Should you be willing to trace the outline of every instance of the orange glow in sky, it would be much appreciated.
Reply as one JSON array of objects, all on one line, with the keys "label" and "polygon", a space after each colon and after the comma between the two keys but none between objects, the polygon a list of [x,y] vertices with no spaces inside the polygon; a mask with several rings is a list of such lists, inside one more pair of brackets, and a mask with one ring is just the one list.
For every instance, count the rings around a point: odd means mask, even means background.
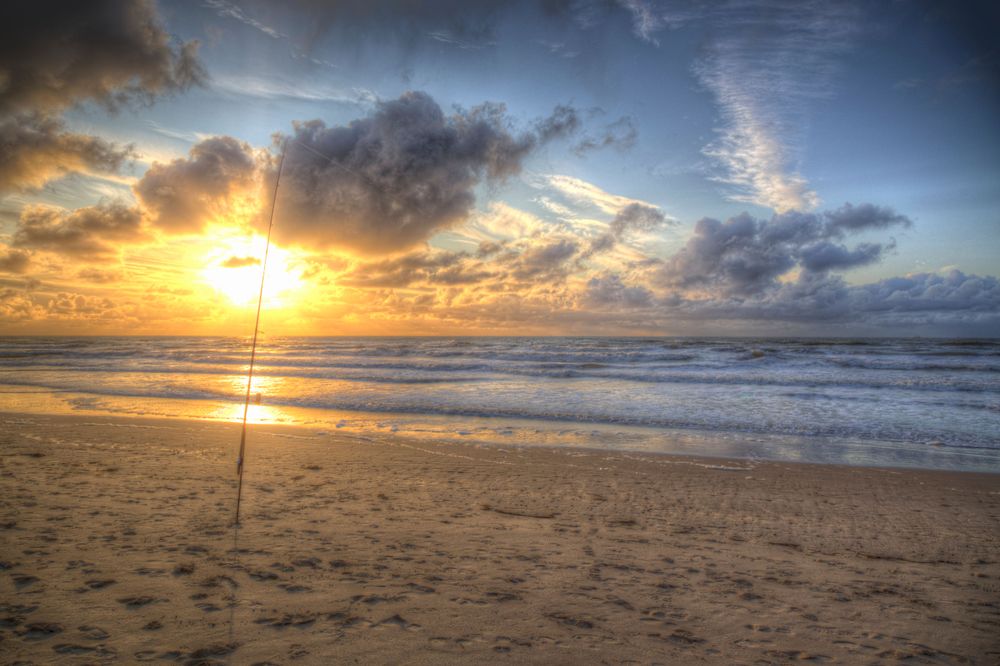
[{"label": "orange glow in sky", "polygon": [[[264,257],[265,238],[256,235],[250,238],[236,237],[221,239],[216,248],[209,251],[204,260],[205,267],[201,272],[201,277],[205,284],[228,298],[234,305],[243,306],[256,303],[259,293],[262,267],[259,261]],[[290,307],[301,294],[303,287],[302,277],[292,252],[272,244],[268,254],[263,296],[265,304],[273,308]],[[243,265],[226,265],[227,259],[256,260]]]}]

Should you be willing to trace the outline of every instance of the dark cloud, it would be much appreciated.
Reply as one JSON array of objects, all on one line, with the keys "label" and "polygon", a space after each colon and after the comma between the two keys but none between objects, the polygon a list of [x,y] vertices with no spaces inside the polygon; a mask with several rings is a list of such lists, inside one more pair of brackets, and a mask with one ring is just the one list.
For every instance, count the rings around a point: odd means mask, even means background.
[{"label": "dark cloud", "polygon": [[550,116],[538,122],[536,128],[539,140],[543,142],[567,136],[577,131],[582,124],[578,113],[573,107],[565,105],[558,105]]},{"label": "dark cloud", "polygon": [[221,263],[222,266],[228,268],[237,268],[255,265],[259,265],[261,262],[260,258],[248,256],[244,257],[231,256]]},{"label": "dark cloud", "polygon": [[0,118],[0,191],[21,190],[38,188],[53,179],[71,172],[79,172],[99,174],[115,173],[131,155],[130,147],[120,147],[94,136],[68,132],[60,119],[33,114],[22,114],[4,119]]},{"label": "dark cloud", "polygon": [[616,237],[612,232],[607,232],[596,237],[591,240],[586,250],[581,258],[585,259],[597,254],[608,251],[614,248],[617,243]]},{"label": "dark cloud", "polygon": [[667,219],[660,209],[640,203],[631,203],[620,210],[610,224],[608,232],[602,234],[591,240],[589,246],[581,258],[587,258],[593,255],[610,250],[627,234],[634,231],[652,231],[667,223]]},{"label": "dark cloud", "polygon": [[848,203],[837,209],[825,213],[824,217],[826,229],[830,236],[840,237],[844,234],[869,230],[880,230],[895,226],[908,228],[912,226],[912,222],[906,217],[888,208],[866,203],[856,206]]},{"label": "dark cloud", "polygon": [[4,272],[16,274],[22,274],[26,272],[30,264],[30,254],[21,250],[12,250],[4,248],[0,250],[0,272]]},{"label": "dark cloud", "polygon": [[925,273],[887,279],[874,283],[850,288],[852,304],[855,309],[866,313],[893,316],[898,320],[917,321],[922,317],[928,321],[946,312],[952,319],[956,316],[971,320],[1000,317],[1000,281],[996,277],[968,275],[956,269],[945,274]]},{"label": "dark cloud", "polygon": [[629,117],[623,117],[605,126],[595,135],[587,134],[573,148],[578,155],[582,155],[588,152],[604,148],[614,148],[620,151],[626,151],[634,146],[638,135],[633,120]]},{"label": "dark cloud", "polygon": [[532,245],[517,256],[513,276],[519,279],[534,279],[544,275],[549,275],[560,272],[567,261],[576,255],[579,249],[578,243],[568,239],[557,239],[544,244]]},{"label": "dark cloud", "polygon": [[188,159],[177,159],[167,164],[155,163],[134,187],[134,191],[155,225],[171,232],[178,233],[198,231],[238,194],[249,193],[255,196],[258,172],[258,163],[254,151],[248,144],[229,137],[213,137],[196,144],[190,151]]},{"label": "dark cloud", "polygon": [[204,73],[196,57],[197,42],[175,45],[158,21],[153,3],[148,0],[96,0],[85,2],[42,0],[35,2],[0,2],[0,191],[32,189],[71,172],[99,174],[115,173],[131,155],[131,148],[116,145],[97,137],[67,131],[58,116],[68,108],[90,100],[112,111],[127,105],[148,104],[161,95],[181,90],[204,80]]},{"label": "dark cloud", "polygon": [[647,308],[654,302],[652,291],[641,285],[626,285],[618,274],[610,274],[602,276],[596,276],[588,280],[582,301],[585,306],[600,309],[611,308],[620,309]]},{"label": "dark cloud", "polygon": [[54,252],[86,259],[99,259],[115,254],[122,244],[137,242],[147,238],[142,225],[142,217],[138,209],[119,203],[107,203],[70,211],[40,206],[31,206],[22,211],[12,242],[13,246]]},{"label": "dark cloud", "polygon": [[156,96],[186,88],[203,80],[204,74],[196,56],[197,41],[175,46],[159,22],[153,3],[148,0],[89,0],[85,2],[68,2],[57,0],[37,0],[29,2],[0,2],[0,83],[0,113],[33,112],[57,112],[89,99],[112,110],[128,104],[151,102]]},{"label": "dark cloud", "polygon": [[389,259],[358,263],[346,274],[337,280],[339,284],[355,287],[400,288],[416,284],[440,286],[454,286],[474,284],[497,276],[497,272],[484,269],[482,263],[475,260],[465,253],[433,250],[413,252]]},{"label": "dark cloud", "polygon": [[796,280],[749,298],[711,298],[699,300],[676,298],[664,302],[663,307],[672,317],[701,320],[723,320],[786,321],[807,324],[831,324],[887,330],[935,329],[966,326],[968,330],[983,331],[1000,324],[1000,282],[997,278],[968,275],[956,270],[945,274],[927,273],[890,278],[866,285],[850,286],[840,277],[826,274],[804,273]]},{"label": "dark cloud", "polygon": [[503,105],[489,103],[447,116],[428,94],[408,91],[398,99],[379,103],[372,114],[343,126],[328,127],[320,120],[298,123],[289,141],[279,200],[280,223],[274,227],[278,239],[312,247],[340,246],[368,254],[393,253],[420,243],[436,232],[466,219],[474,203],[474,187],[482,182],[497,183],[520,171],[523,159],[545,139],[560,135],[572,124],[563,106],[552,117],[537,124],[546,135],[530,132],[515,133]]},{"label": "dark cloud", "polygon": [[848,204],[838,209],[819,214],[793,212],[776,215],[769,220],[757,220],[745,212],[724,222],[709,218],[702,219],[696,225],[694,235],[680,251],[665,262],[658,273],[665,286],[683,289],[711,289],[723,294],[751,295],[775,286],[777,278],[797,267],[807,272],[822,272],[846,269],[879,261],[884,251],[894,245],[863,243],[851,249],[831,241],[853,233],[911,225],[909,219],[889,209],[868,205],[854,206]]},{"label": "dark cloud", "polygon": [[476,254],[480,258],[484,258],[495,254],[501,251],[504,247],[504,243],[493,241],[483,241],[479,243]]},{"label": "dark cloud", "polygon": [[610,224],[610,231],[619,239],[626,233],[632,231],[652,231],[665,224],[667,219],[660,209],[639,203],[631,203],[620,210]]},{"label": "dark cloud", "polygon": [[881,258],[885,249],[882,244],[870,243],[861,243],[852,250],[842,245],[824,241],[801,249],[799,256],[802,267],[808,271],[815,272],[820,272],[832,270],[844,270],[878,262]]}]

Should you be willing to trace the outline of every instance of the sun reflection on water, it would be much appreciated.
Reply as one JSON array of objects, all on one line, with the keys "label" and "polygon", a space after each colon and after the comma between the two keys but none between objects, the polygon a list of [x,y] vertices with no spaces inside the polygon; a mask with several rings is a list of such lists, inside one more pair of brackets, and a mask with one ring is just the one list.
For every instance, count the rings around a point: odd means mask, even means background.
[{"label": "sun reflection on water", "polygon": [[[279,407],[263,404],[256,404],[251,400],[247,412],[247,424],[256,424],[279,423],[288,421],[288,415]],[[217,407],[207,415],[208,419],[235,422],[242,422],[244,407],[243,403],[228,403]]]}]

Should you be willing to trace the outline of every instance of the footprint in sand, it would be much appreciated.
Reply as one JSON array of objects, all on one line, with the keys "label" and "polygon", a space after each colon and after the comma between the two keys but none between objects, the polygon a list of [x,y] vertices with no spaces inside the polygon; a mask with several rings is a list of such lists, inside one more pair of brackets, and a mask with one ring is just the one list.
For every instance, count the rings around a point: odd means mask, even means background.
[{"label": "footprint in sand", "polygon": [[60,644],[53,646],[53,651],[60,654],[80,655],[95,653],[105,657],[111,657],[115,655],[114,651],[108,648],[101,646],[94,647],[76,644]]},{"label": "footprint in sand", "polygon": [[39,578],[31,575],[23,574],[12,574],[13,580],[17,589],[22,589],[39,581]]},{"label": "footprint in sand", "polygon": [[117,601],[130,609],[136,609],[147,605],[165,600],[156,598],[149,596],[134,596],[117,599]]},{"label": "footprint in sand", "polygon": [[301,614],[287,614],[281,617],[268,617],[260,618],[254,621],[257,624],[269,626],[278,629],[283,629],[289,627],[294,627],[302,629],[309,627],[316,622],[316,615],[303,613]]},{"label": "footprint in sand", "polygon": [[83,625],[77,628],[83,635],[83,637],[89,640],[106,640],[111,635],[106,631],[99,627],[93,626]]},{"label": "footprint in sand", "polygon": [[26,625],[20,633],[22,637],[32,640],[44,640],[63,632],[64,628],[59,623],[43,622],[34,622]]},{"label": "footprint in sand", "polygon": [[408,631],[416,631],[421,629],[420,625],[408,622],[398,614],[395,614],[378,622],[373,625],[373,628],[390,627],[394,627]]}]

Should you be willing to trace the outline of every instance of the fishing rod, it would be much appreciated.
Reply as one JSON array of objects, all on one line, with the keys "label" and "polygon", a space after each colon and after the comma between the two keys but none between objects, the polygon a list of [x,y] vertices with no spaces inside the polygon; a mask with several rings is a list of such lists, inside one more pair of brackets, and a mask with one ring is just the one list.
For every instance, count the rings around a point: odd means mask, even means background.
[{"label": "fishing rod", "polygon": [[288,139],[286,138],[283,144],[279,163],[279,167],[273,192],[264,257],[263,256],[261,282],[258,300],[247,382],[239,452],[237,463],[238,485],[235,513],[234,526],[239,527],[239,519],[243,480],[244,461],[247,429],[247,421],[256,351],[267,262],[276,205],[276,200],[287,149]]},{"label": "fishing rod", "polygon": [[247,382],[239,454],[237,462],[238,486],[234,523],[234,527],[238,527],[242,492],[248,409],[250,400],[253,373],[258,335],[266,268],[275,211],[277,195],[289,141],[309,151],[326,160],[328,164],[339,168],[374,185],[373,181],[369,177],[335,161],[334,157],[328,156],[306,144],[295,140],[290,137],[286,137],[283,143],[275,185],[272,197],[272,204],[269,219],[267,237],[262,267],[261,283],[258,302]]}]

